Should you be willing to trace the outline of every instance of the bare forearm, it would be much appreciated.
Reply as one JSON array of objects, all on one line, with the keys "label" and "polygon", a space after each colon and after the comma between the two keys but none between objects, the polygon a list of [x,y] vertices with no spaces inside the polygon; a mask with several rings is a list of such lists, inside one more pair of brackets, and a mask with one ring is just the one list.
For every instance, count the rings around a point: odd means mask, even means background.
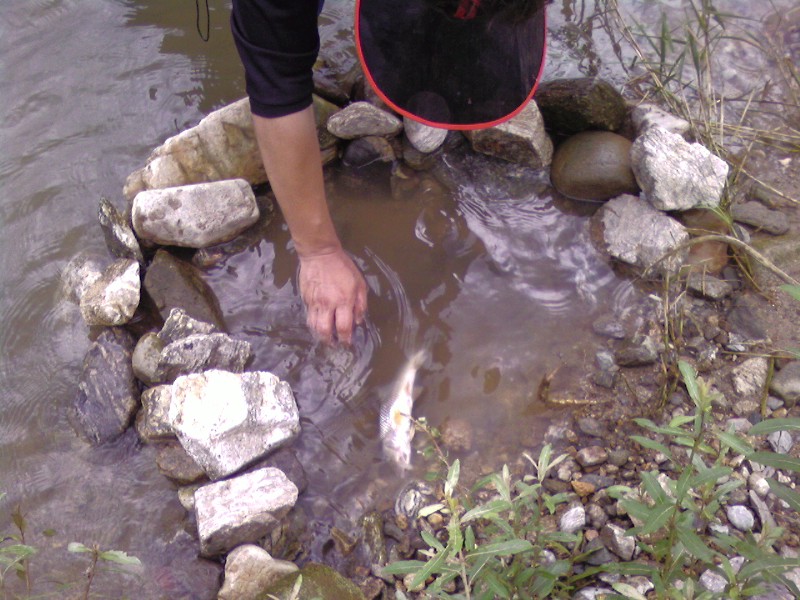
[{"label": "bare forearm", "polygon": [[302,111],[278,118],[253,117],[254,126],[261,154],[271,185],[290,230],[298,254],[301,258],[336,252],[342,248],[332,222],[326,200],[319,147],[317,139],[313,106]]}]

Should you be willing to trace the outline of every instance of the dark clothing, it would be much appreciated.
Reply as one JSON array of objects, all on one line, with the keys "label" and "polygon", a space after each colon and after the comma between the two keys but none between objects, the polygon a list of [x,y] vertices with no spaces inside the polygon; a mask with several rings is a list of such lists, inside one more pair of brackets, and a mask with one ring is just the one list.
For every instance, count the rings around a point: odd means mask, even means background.
[{"label": "dark clothing", "polygon": [[316,20],[322,3],[318,0],[233,0],[231,27],[236,46],[245,69],[246,89],[253,114],[267,118],[284,116],[304,109],[312,103],[313,83],[312,71],[319,49],[319,37]]}]

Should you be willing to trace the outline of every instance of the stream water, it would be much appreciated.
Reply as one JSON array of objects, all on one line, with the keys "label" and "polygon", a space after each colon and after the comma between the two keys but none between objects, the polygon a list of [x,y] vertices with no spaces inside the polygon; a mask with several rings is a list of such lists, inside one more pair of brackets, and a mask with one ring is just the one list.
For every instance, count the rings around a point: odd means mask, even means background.
[{"label": "stream water", "polygon": [[[143,164],[151,149],[214,109],[243,96],[243,75],[228,32],[228,2],[210,1],[211,40],[204,44],[196,31],[194,5],[156,0],[6,0],[0,30],[3,111],[0,120],[0,223],[0,318],[0,494],[0,533],[12,531],[11,509],[18,504],[27,520],[26,541],[41,550],[30,564],[35,593],[55,592],[61,583],[80,584],[88,560],[65,550],[70,541],[122,550],[141,558],[143,566],[134,577],[101,572],[92,587],[103,598],[215,598],[220,565],[198,558],[194,526],[177,499],[175,486],[157,472],[154,449],[140,446],[132,434],[101,448],[89,447],[76,436],[65,417],[75,394],[89,335],[76,307],[62,296],[59,275],[66,262],[81,251],[106,252],[95,212],[103,195],[122,208],[121,188],[126,176]],[[333,213],[344,244],[361,266],[370,286],[370,315],[351,349],[320,347],[308,334],[295,286],[295,262],[284,223],[276,216],[265,239],[207,271],[207,280],[219,298],[232,335],[252,342],[255,358],[251,368],[271,370],[292,384],[302,416],[302,434],[293,446],[311,482],[298,507],[319,532],[334,524],[346,528],[367,506],[389,503],[405,479],[420,475],[420,467],[400,477],[382,460],[377,425],[378,407],[406,356],[422,345],[431,349],[431,360],[421,369],[416,413],[437,427],[456,417],[470,424],[475,440],[467,460],[492,466],[539,444],[551,414],[536,404],[535,390],[542,377],[560,363],[582,370],[602,343],[590,326],[600,315],[624,313],[639,300],[632,284],[617,277],[590,245],[586,224],[594,206],[573,204],[555,195],[545,174],[499,166],[491,159],[453,154],[447,176],[458,184],[454,192],[433,183],[406,194],[391,193],[389,170],[330,168],[327,182]],[[564,0],[551,5],[549,56],[545,79],[597,73],[619,85],[624,78],[593,1]],[[322,36],[342,60],[348,60],[350,0],[329,0],[323,19]],[[657,3],[632,1],[628,3],[646,17]]]}]

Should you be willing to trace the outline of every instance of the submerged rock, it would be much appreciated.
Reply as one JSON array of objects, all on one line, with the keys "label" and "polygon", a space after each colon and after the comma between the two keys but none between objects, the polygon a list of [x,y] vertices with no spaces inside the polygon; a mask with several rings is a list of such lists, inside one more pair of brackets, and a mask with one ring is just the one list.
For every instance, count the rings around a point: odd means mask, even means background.
[{"label": "submerged rock", "polygon": [[219,479],[235,472],[295,437],[300,430],[298,410],[290,386],[269,372],[255,372],[236,374],[224,371],[213,370],[203,373],[179,377],[173,385],[173,395],[169,415],[170,421],[181,443],[192,458],[205,469],[210,478]]},{"label": "submerged rock", "polygon": [[142,407],[136,417],[136,430],[142,443],[150,443],[175,438],[175,433],[168,416],[172,398],[172,389],[168,384],[149,388],[141,394]]},{"label": "submerged rock", "polygon": [[127,429],[136,411],[139,401],[139,394],[131,365],[131,357],[134,345],[134,339],[127,331],[117,328],[103,330],[87,351],[75,401],[70,418],[77,431],[90,442],[97,445],[114,440]]},{"label": "submerged rock", "polygon": [[609,83],[597,77],[581,77],[583,78],[561,79],[540,83],[534,98],[544,119],[547,129],[556,135],[569,135],[586,130],[599,130],[616,131],[623,125],[627,110],[625,101],[619,92]]},{"label": "submerged rock", "polygon": [[243,98],[208,115],[195,126],[168,139],[152,152],[145,167],[131,174],[125,183],[124,196],[130,201],[142,190],[165,188],[204,182],[241,178],[252,184],[264,183],[267,179],[255,139],[248,99]]},{"label": "submerged rock", "polygon": [[249,342],[242,340],[236,340],[223,333],[204,334],[198,333],[177,340],[164,347],[158,360],[157,375],[158,380],[164,382],[172,382],[179,376],[216,369],[237,373],[241,373],[252,356],[252,350]]},{"label": "submerged rock", "polygon": [[173,308],[181,308],[190,316],[201,321],[212,323],[221,330],[226,330],[218,300],[197,269],[190,264],[175,257],[164,249],[157,252],[145,275],[144,287],[165,320]]},{"label": "submerged rock", "polygon": [[653,269],[656,274],[673,274],[678,272],[688,253],[688,249],[677,250],[689,239],[689,234],[681,224],[638,198],[630,195],[623,195],[609,201],[601,207],[594,217],[602,232],[602,245],[611,256],[629,264],[645,269]]},{"label": "submerged rock", "polygon": [[542,117],[535,103],[531,101],[518,115],[498,126],[465,132],[465,136],[469,139],[475,151],[500,158],[507,161],[537,169],[550,165],[553,153],[553,145],[544,128]]},{"label": "submerged rock", "polygon": [[390,163],[396,160],[395,151],[391,144],[386,138],[378,136],[366,136],[354,140],[348,144],[343,154],[342,161],[346,166],[355,167],[363,167],[377,162],[384,163]]},{"label": "submerged rock", "polygon": [[760,231],[764,231],[773,235],[785,235],[790,229],[790,224],[784,213],[778,210],[771,209],[758,202],[744,202],[742,203],[736,203],[731,206],[731,215],[736,222],[745,224],[753,227]]},{"label": "submerged rock", "polygon": [[122,325],[130,321],[139,305],[141,292],[140,266],[137,261],[130,259],[119,259],[110,265],[96,281],[83,292],[80,301],[80,310],[85,322],[91,326],[117,326]]},{"label": "submerged rock", "polygon": [[572,136],[559,145],[554,154],[550,174],[553,185],[562,194],[573,199],[593,201],[604,201],[625,193],[636,194],[640,191],[631,168],[630,157],[631,141],[617,134],[603,131],[586,131]]},{"label": "submerged rock", "polygon": [[133,226],[139,237],[157,244],[196,248],[202,248],[229,241],[255,223],[259,217],[259,210],[251,186],[244,179],[234,179],[144,191],[137,194],[133,201],[132,218]]},{"label": "submerged rock", "polygon": [[172,443],[160,444],[156,458],[156,463],[160,473],[178,485],[183,486],[192,484],[207,479],[204,470],[193,460],[179,443],[176,441]]},{"label": "submerged rock", "polygon": [[647,201],[654,207],[662,211],[683,210],[701,207],[716,207],[720,203],[728,172],[728,165],[700,144],[689,144],[681,136],[669,132],[659,127],[651,127],[635,140],[631,149],[631,160],[633,171]]},{"label": "submerged rock", "polygon": [[378,136],[389,137],[399,134],[403,127],[402,121],[392,114],[376,107],[367,102],[362,101],[350,104],[340,111],[334,114],[328,119],[327,128],[330,133],[341,139],[354,139],[367,136]]},{"label": "submerged rock", "polygon": [[245,544],[232,550],[226,558],[224,583],[217,596],[217,600],[262,600],[264,596],[264,591],[286,576],[298,571],[298,567],[290,561],[275,559],[265,550],[257,545]]},{"label": "submerged rock", "polygon": [[302,589],[304,597],[322,600],[365,600],[365,596],[354,583],[339,574],[331,568],[325,565],[314,563],[307,563],[300,571],[285,578],[264,592],[282,600],[289,600],[298,575],[303,577]]},{"label": "submerged rock", "polygon": [[293,483],[278,469],[264,468],[227,480],[213,483],[200,487],[194,494],[197,523],[202,555],[208,557],[215,556],[243,543],[252,543],[267,535],[294,506],[298,493]]}]

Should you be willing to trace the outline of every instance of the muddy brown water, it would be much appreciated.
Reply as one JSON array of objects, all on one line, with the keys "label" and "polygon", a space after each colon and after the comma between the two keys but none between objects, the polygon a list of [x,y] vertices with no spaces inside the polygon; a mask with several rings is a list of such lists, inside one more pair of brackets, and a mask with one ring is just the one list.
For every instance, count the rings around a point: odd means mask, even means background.
[{"label": "muddy brown water", "polygon": [[[19,503],[28,523],[27,541],[41,550],[30,564],[35,593],[57,590],[59,583],[81,583],[86,559],[66,552],[69,541],[123,550],[139,557],[144,565],[135,578],[102,572],[92,588],[106,598],[214,598],[220,565],[198,559],[194,526],[177,499],[175,487],[156,471],[154,449],[140,446],[131,434],[104,448],[91,448],[77,438],[66,420],[90,338],[77,310],[60,293],[59,273],[69,259],[84,250],[106,253],[96,217],[98,199],[105,195],[122,208],[121,189],[126,175],[142,165],[152,148],[214,109],[243,96],[243,78],[227,27],[228,3],[211,1],[211,42],[203,43],[196,32],[193,5],[152,0],[7,0],[0,29],[3,113],[0,117],[1,329],[0,334],[0,491],[8,494],[0,507],[0,532],[11,531],[11,508]],[[350,349],[321,347],[308,334],[295,287],[295,262],[286,228],[277,216],[263,241],[208,270],[206,278],[220,299],[231,333],[254,344],[253,369],[269,369],[292,383],[302,416],[302,434],[294,446],[311,482],[298,507],[321,538],[332,524],[346,529],[365,507],[390,503],[402,482],[422,474],[423,464],[400,476],[381,457],[377,420],[378,407],[406,356],[422,345],[431,349],[431,360],[420,370],[416,413],[437,427],[456,416],[472,424],[476,440],[468,459],[489,466],[539,443],[551,415],[534,400],[539,379],[557,364],[588,365],[603,341],[592,333],[591,322],[603,314],[624,315],[640,301],[632,283],[616,276],[589,244],[586,222],[594,209],[556,198],[545,174],[498,168],[492,160],[455,154],[447,165],[447,177],[459,185],[452,192],[434,184],[412,194],[392,195],[387,169],[330,169],[326,178],[335,219],[344,243],[364,271],[370,287],[369,318]],[[566,0],[551,5],[548,78],[598,73],[618,84],[622,79],[594,3]],[[349,35],[341,20],[352,10],[349,1],[330,0],[322,29],[338,60],[348,60]],[[650,3],[629,2],[646,16]]]}]

